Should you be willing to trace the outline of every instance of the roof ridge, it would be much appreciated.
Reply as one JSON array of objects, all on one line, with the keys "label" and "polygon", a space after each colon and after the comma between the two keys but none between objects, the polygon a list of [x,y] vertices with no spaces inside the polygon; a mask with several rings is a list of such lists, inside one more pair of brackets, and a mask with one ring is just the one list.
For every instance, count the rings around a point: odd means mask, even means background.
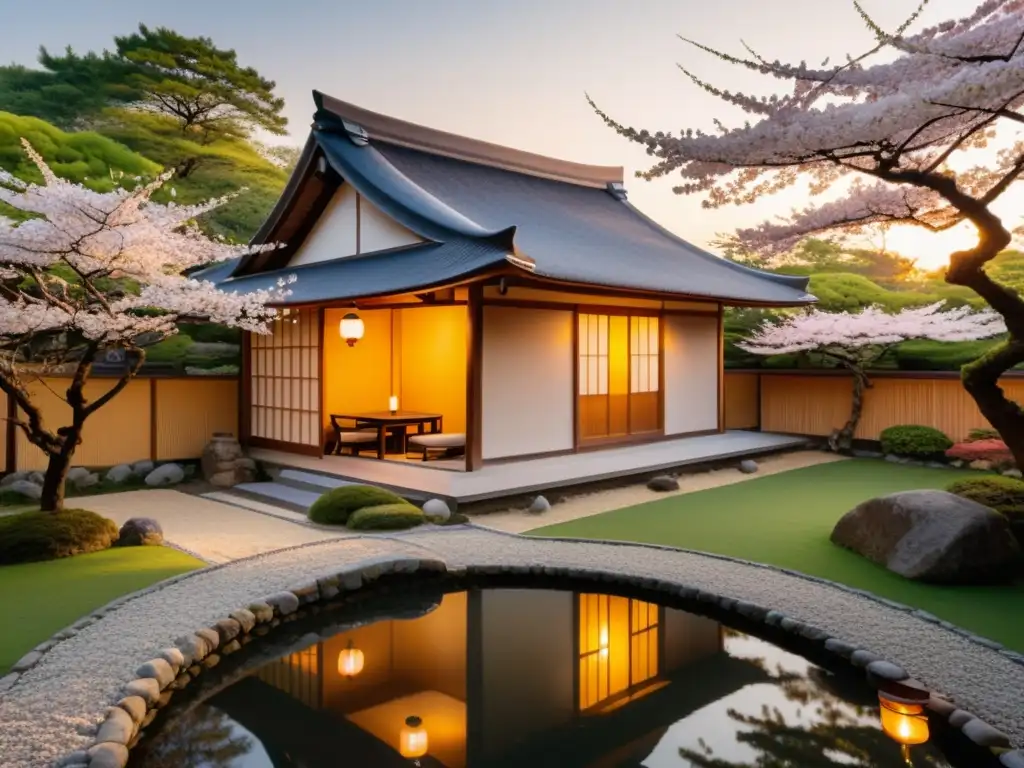
[{"label": "roof ridge", "polygon": [[358,125],[366,131],[371,139],[469,162],[533,176],[584,186],[605,189],[610,183],[622,184],[624,179],[622,166],[603,166],[583,164],[545,156],[435,129],[371,111],[314,90],[313,95],[318,109]]}]

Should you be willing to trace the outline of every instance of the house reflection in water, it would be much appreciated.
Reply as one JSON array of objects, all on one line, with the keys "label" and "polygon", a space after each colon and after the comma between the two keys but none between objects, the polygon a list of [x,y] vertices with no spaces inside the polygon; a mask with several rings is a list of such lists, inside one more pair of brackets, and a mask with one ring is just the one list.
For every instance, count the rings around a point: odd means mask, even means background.
[{"label": "house reflection in water", "polygon": [[[672,723],[743,686],[767,679],[758,666],[725,654],[721,625],[708,619],[623,597],[550,591],[506,589],[449,593],[434,611],[414,619],[382,621],[347,631],[271,664],[210,701],[258,737],[275,765],[335,765],[342,754],[346,765],[409,766],[402,754],[402,731],[409,716],[421,718],[428,749],[420,765],[459,768],[469,765],[639,765]],[[355,670],[353,651],[362,651],[362,669],[350,677],[338,670]]]}]

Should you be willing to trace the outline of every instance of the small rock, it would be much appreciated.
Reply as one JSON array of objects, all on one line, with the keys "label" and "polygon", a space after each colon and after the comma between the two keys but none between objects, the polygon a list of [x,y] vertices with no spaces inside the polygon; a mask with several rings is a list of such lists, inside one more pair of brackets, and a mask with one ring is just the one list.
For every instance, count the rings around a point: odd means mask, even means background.
[{"label": "small rock", "polygon": [[268,603],[260,601],[253,603],[248,606],[248,610],[252,612],[258,623],[265,623],[271,621],[274,616],[273,607]]},{"label": "small rock", "polygon": [[15,673],[13,672],[0,678],[0,694],[10,689],[21,677],[20,673]]},{"label": "small rock", "polygon": [[87,768],[89,761],[89,756],[87,752],[83,750],[77,750],[67,754],[58,760],[54,765],[58,768],[77,768],[84,765]]},{"label": "small rock", "polygon": [[14,481],[7,486],[9,490],[20,494],[32,500],[40,500],[42,493],[42,486],[30,480],[23,479]]},{"label": "small rock", "polygon": [[0,481],[0,487],[5,487],[20,480],[28,479],[29,472],[19,471],[7,473]]},{"label": "small rock", "polygon": [[158,658],[147,662],[140,666],[136,671],[136,676],[140,678],[151,678],[156,680],[161,690],[167,687],[176,675],[170,664],[162,658]]},{"label": "small rock", "polygon": [[227,643],[221,650],[221,655],[229,655],[241,649],[241,645],[237,639],[235,639]]},{"label": "small rock", "polygon": [[851,655],[850,660],[855,666],[864,668],[873,662],[880,660],[878,656],[864,649],[861,649],[856,651]]},{"label": "small rock", "polygon": [[137,518],[131,518],[121,527],[116,545],[120,546],[160,545],[164,542],[162,527],[155,519],[141,517]]},{"label": "small rock", "polygon": [[297,597],[298,597],[301,604],[307,604],[315,602],[319,599],[319,589],[316,581],[312,581],[292,588],[289,591]]},{"label": "small rock", "polygon": [[158,656],[166,661],[176,673],[185,665],[185,660],[183,654],[178,648],[171,647],[163,649]]},{"label": "small rock", "polygon": [[13,672],[23,672],[35,666],[42,657],[42,652],[32,651],[25,655],[12,665],[11,670]]},{"label": "small rock", "polygon": [[747,474],[752,474],[757,472],[759,468],[758,464],[753,460],[748,459],[741,461],[739,468],[740,472]]},{"label": "small rock", "polygon": [[119,707],[112,707],[107,710],[106,718],[100,726],[96,739],[97,743],[110,742],[126,745],[131,739],[134,734],[136,724],[128,712]]},{"label": "small rock", "polygon": [[105,479],[110,482],[118,484],[123,483],[132,477],[134,473],[131,466],[126,464],[122,464],[112,467],[106,474]]},{"label": "small rock", "polygon": [[1020,469],[1014,468],[1003,470],[1002,475],[1005,476],[1019,479],[1024,478],[1024,474]]},{"label": "small rock", "polygon": [[128,683],[123,689],[125,697],[138,696],[144,700],[149,705],[155,704],[160,695],[160,688],[157,680],[150,678],[139,678]]},{"label": "small rock", "polygon": [[938,714],[948,720],[949,716],[958,708],[953,703],[936,695],[932,694],[927,705],[928,709]]},{"label": "small rock", "polygon": [[906,679],[910,676],[902,667],[884,660],[877,660],[868,664],[866,668],[868,674],[878,680],[898,682]]},{"label": "small rock", "polygon": [[231,613],[230,617],[238,623],[242,632],[247,633],[251,632],[256,623],[256,617],[251,611],[244,609],[240,609]]},{"label": "small rock", "polygon": [[146,702],[140,697],[136,696],[130,696],[121,699],[116,705],[124,710],[136,724],[141,723],[146,714],[147,708]]},{"label": "small rock", "polygon": [[869,450],[853,449],[851,451],[851,455],[858,458],[863,458],[878,459],[883,458],[884,454],[882,452]]},{"label": "small rock", "polygon": [[447,503],[440,499],[436,498],[431,498],[423,506],[423,511],[425,515],[438,519],[442,522],[447,521],[451,516],[451,511]]},{"label": "small rock", "polygon": [[666,475],[660,475],[652,478],[647,482],[647,488],[656,492],[667,492],[679,490],[679,484],[677,479]]},{"label": "small rock", "polygon": [[185,474],[181,466],[175,463],[168,463],[155,468],[145,476],[145,482],[147,486],[156,487],[176,484],[184,480]]},{"label": "small rock", "polygon": [[218,620],[213,628],[218,632],[222,644],[230,641],[236,638],[241,633],[241,624],[236,620],[232,618]]},{"label": "small rock", "polygon": [[79,478],[71,483],[74,488],[79,490],[99,484],[100,478],[98,474],[94,473],[91,473]]},{"label": "small rock", "polygon": [[283,591],[264,598],[264,601],[275,608],[277,613],[283,615],[287,615],[296,611],[299,606],[299,598],[291,592]]},{"label": "small rock", "polygon": [[216,630],[209,628],[202,628],[194,632],[196,636],[206,640],[211,650],[216,650],[220,644],[220,638],[219,634]]},{"label": "small rock", "polygon": [[124,768],[127,764],[129,754],[126,745],[110,742],[105,742],[94,746],[86,751],[90,759],[89,768]]},{"label": "small rock", "polygon": [[28,481],[41,486],[43,485],[45,478],[44,473],[40,471],[32,471],[26,478]]},{"label": "small rock", "polygon": [[152,471],[155,467],[154,461],[149,460],[142,460],[131,465],[133,473],[138,476],[144,477]]},{"label": "small rock", "polygon": [[986,747],[1007,748],[1011,746],[1008,736],[980,719],[973,719],[965,723],[961,728],[962,733],[980,746]]},{"label": "small rock", "polygon": [[900,464],[905,463],[905,459],[902,458],[893,454],[888,454],[884,456],[884,460],[891,463]]},{"label": "small rock", "polygon": [[950,466],[954,467],[955,468],[962,468],[964,465],[964,461],[960,460],[955,460],[951,462],[950,461]]},{"label": "small rock", "polygon": [[541,514],[550,510],[551,506],[547,499],[544,496],[538,495],[531,503],[527,511],[533,514]]},{"label": "small rock", "polygon": [[91,474],[89,470],[83,467],[73,467],[67,471],[66,479],[67,481],[73,483],[78,480],[87,477]]},{"label": "small rock", "polygon": [[970,462],[969,467],[970,469],[982,471],[987,471],[991,470],[993,466],[992,462],[985,460],[980,459]]},{"label": "small rock", "polygon": [[185,660],[185,664],[191,666],[193,662],[198,662],[213,650],[209,643],[203,638],[196,635],[190,635],[179,638],[175,641],[176,647],[180,650]]},{"label": "small rock", "polygon": [[948,720],[951,726],[962,729],[969,721],[976,719],[973,714],[964,710],[957,709],[950,715]]},{"label": "small rock", "polygon": [[1024,750],[1012,750],[1012,751],[1004,753],[999,757],[1001,765],[1005,768],[1024,768]]},{"label": "small rock", "polygon": [[853,645],[837,638],[829,638],[825,643],[825,648],[829,651],[838,655],[844,658],[849,659],[857,648]]}]

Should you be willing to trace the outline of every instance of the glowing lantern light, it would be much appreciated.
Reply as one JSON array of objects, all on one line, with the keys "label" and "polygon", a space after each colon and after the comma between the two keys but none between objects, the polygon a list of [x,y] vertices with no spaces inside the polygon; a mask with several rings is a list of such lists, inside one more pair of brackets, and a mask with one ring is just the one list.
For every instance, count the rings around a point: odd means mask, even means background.
[{"label": "glowing lantern light", "polygon": [[339,674],[347,678],[352,678],[359,674],[362,670],[364,666],[364,652],[354,647],[353,641],[349,640],[347,647],[340,652],[338,659],[338,670]]},{"label": "glowing lantern light", "polygon": [[346,313],[340,322],[339,329],[340,334],[349,347],[354,346],[357,341],[363,338],[365,329],[363,320],[357,315],[353,313]]},{"label": "glowing lantern light", "polygon": [[400,738],[400,754],[407,758],[418,758],[424,756],[428,750],[428,736],[420,718],[416,716],[406,717],[405,726],[401,729]]},{"label": "glowing lantern light", "polygon": [[389,398],[389,410],[392,415],[396,414],[398,410],[398,397],[392,394]]},{"label": "glowing lantern light", "polygon": [[599,630],[599,642],[598,642],[601,658],[607,658],[609,654],[609,631],[607,626],[602,626]]},{"label": "glowing lantern light", "polygon": [[880,720],[884,733],[901,746],[901,754],[907,765],[912,765],[910,758],[910,746],[922,744],[929,740],[929,725],[920,700],[900,697],[887,692],[879,691],[880,711]]}]

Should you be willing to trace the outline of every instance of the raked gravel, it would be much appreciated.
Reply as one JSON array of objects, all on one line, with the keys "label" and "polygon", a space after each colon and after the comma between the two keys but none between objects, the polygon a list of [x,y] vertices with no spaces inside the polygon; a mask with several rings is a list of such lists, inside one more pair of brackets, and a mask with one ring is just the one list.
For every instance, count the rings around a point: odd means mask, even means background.
[{"label": "raked gravel", "polygon": [[400,535],[339,539],[266,554],[200,571],[134,598],[110,610],[102,618],[52,649],[8,691],[0,695],[0,767],[21,768],[47,766],[70,751],[88,746],[108,706],[117,701],[122,686],[135,677],[135,670],[182,634],[207,625],[255,599],[381,555],[435,556],[452,568],[467,565],[493,566],[534,565],[587,569],[667,581],[766,606],[826,630],[833,635],[903,666],[910,674],[1009,735],[1015,746],[1024,746],[1024,665],[939,625],[873,599],[827,584],[772,569],[699,554],[644,546],[529,538],[468,527],[429,528]]}]

